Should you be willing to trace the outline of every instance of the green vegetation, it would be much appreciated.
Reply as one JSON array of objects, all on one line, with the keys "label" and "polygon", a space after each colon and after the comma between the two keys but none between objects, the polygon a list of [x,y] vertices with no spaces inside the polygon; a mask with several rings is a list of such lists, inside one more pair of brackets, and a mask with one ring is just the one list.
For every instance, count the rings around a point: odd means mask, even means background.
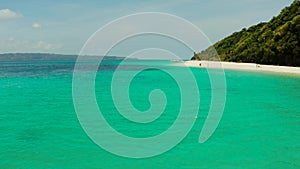
[{"label": "green vegetation", "polygon": [[295,0],[290,6],[283,9],[279,16],[275,17],[267,23],[261,23],[247,29],[245,28],[240,31],[234,33],[228,37],[218,42],[199,54],[200,58],[194,58],[198,60],[203,59],[213,60],[217,58],[217,51],[222,61],[245,62],[248,62],[264,64],[283,65],[292,66],[300,66],[300,0]]},{"label": "green vegetation", "polygon": [[192,58],[190,59],[193,60],[201,60],[200,55],[195,52],[194,53],[194,54]]}]

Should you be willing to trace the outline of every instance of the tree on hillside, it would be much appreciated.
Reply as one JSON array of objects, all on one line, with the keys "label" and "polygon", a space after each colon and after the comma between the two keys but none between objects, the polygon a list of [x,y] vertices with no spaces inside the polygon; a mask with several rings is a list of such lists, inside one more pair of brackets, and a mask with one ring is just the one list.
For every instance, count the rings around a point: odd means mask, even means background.
[{"label": "tree on hillside", "polygon": [[[225,61],[244,62],[251,62],[255,63],[279,65],[300,66],[300,0],[296,0],[288,7],[284,8],[280,14],[276,17],[273,17],[268,23],[260,23],[251,27],[242,29],[240,32],[236,32],[203,51],[198,56],[201,58],[213,58],[219,55],[221,60]],[[214,47],[218,53],[211,52]]]}]

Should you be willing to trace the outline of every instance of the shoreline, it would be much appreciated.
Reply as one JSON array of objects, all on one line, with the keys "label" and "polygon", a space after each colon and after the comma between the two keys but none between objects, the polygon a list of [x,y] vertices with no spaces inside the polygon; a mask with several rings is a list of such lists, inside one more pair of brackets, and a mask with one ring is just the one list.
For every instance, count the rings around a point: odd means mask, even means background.
[{"label": "shoreline", "polygon": [[183,61],[185,62],[171,64],[174,66],[197,67],[195,68],[219,68],[237,70],[248,70],[260,72],[260,71],[267,72],[287,73],[292,74],[300,74],[300,67],[279,66],[271,65],[266,65],[251,63],[246,63],[228,62],[208,61]]}]

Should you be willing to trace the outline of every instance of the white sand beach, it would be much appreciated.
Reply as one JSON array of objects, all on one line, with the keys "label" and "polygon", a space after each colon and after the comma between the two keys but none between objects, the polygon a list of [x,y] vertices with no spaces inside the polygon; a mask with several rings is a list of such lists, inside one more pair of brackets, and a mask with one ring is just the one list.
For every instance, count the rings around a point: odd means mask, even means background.
[{"label": "white sand beach", "polygon": [[261,71],[278,72],[283,73],[300,74],[300,67],[279,66],[271,65],[264,65],[252,63],[244,63],[228,62],[208,61],[184,61],[186,62],[182,62],[173,64],[175,66],[185,66],[190,67],[209,68],[221,68],[225,69],[242,70]]}]

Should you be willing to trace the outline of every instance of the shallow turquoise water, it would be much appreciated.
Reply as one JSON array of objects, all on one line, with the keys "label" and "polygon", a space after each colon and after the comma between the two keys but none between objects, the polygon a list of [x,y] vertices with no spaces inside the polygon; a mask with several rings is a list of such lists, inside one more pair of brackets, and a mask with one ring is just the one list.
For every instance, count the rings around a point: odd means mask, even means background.
[{"label": "shallow turquoise water", "polygon": [[[0,63],[0,152],[0,168],[300,168],[300,76],[292,75],[226,70],[227,92],[226,105],[223,117],[217,129],[211,138],[203,144],[198,143],[199,134],[210,106],[211,92],[208,76],[205,69],[192,69],[198,83],[201,100],[198,118],[193,128],[184,140],[170,151],[155,157],[143,159],[132,159],[116,156],[97,146],[85,133],[80,125],[74,109],[72,97],[72,72],[74,63],[70,61],[55,61],[51,62],[12,62]],[[156,135],[168,129],[173,123],[178,113],[180,100],[179,89],[174,80],[164,72],[157,70],[142,71],[133,81],[130,87],[131,93],[131,101],[136,108],[143,111],[149,108],[148,96],[150,91],[156,88],[163,89],[169,102],[162,116],[154,122],[147,124],[138,124],[130,122],[120,116],[115,108],[111,98],[110,89],[110,81],[116,61],[107,61],[97,76],[96,83],[96,94],[98,103],[110,125],[123,134],[134,137],[147,137]],[[170,62],[162,61],[128,61],[121,69],[122,73],[134,71],[146,65],[164,66]],[[179,73],[183,68],[167,66],[167,69],[176,69]]]}]

